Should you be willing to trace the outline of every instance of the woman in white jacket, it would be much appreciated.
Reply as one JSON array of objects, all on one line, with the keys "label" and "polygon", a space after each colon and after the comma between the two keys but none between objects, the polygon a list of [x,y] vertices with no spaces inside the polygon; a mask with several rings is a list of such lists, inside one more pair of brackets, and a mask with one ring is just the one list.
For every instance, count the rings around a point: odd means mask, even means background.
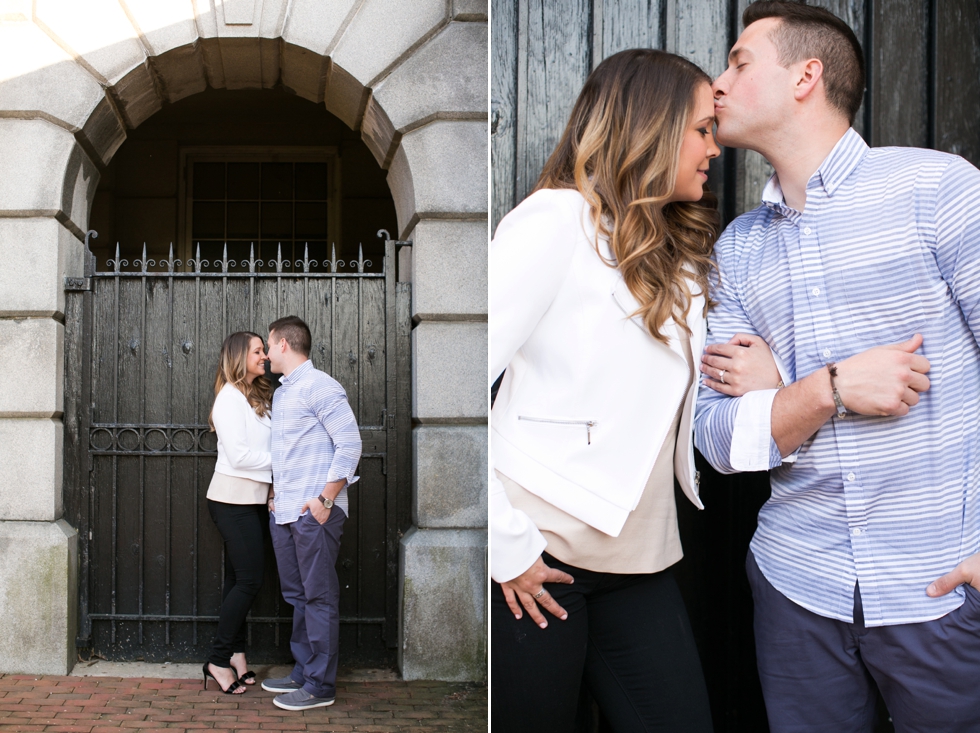
[{"label": "woman in white jacket", "polygon": [[[711,718],[701,668],[686,612],[669,567],[682,558],[674,495],[675,477],[688,498],[701,509],[691,433],[699,358],[705,339],[705,316],[712,247],[720,228],[714,200],[703,201],[709,161],[720,153],[712,135],[714,112],[709,78],[696,65],[666,52],[636,49],[607,58],[592,72],[576,103],[566,130],[542,173],[535,192],[501,221],[491,246],[490,335],[491,379],[505,373],[492,412],[490,496],[491,556],[492,718],[494,731],[543,733],[573,731],[580,688],[587,687],[615,731],[711,731]],[[719,374],[720,381],[756,388],[777,386],[778,374],[766,349],[745,349],[755,357]]]},{"label": "woman in white jacket", "polygon": [[244,693],[246,684],[254,684],[254,673],[247,671],[245,655],[247,614],[260,588],[263,575],[264,529],[268,523],[267,500],[272,495],[271,484],[271,384],[265,376],[266,354],[262,338],[252,332],[236,332],[226,338],[221,349],[215,383],[215,399],[209,422],[217,434],[218,456],[213,477],[207,493],[208,510],[225,543],[225,581],[217,631],[208,660],[203,668],[205,688],[209,677],[216,680],[226,694]]}]

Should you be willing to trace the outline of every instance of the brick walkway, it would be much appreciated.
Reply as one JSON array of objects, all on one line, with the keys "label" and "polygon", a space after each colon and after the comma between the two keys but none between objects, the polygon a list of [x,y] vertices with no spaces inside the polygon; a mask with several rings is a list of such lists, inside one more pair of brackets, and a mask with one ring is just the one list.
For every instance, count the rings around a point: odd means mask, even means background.
[{"label": "brick walkway", "polygon": [[17,675],[0,675],[0,732],[120,733],[126,729],[145,731],[215,729],[242,731],[357,731],[365,733],[484,733],[487,729],[487,686],[466,683],[339,680],[336,705],[300,713],[281,710],[272,704],[273,693],[264,692],[256,685],[240,696],[223,695],[211,681],[207,692],[202,690],[202,680],[101,677],[72,677]]}]

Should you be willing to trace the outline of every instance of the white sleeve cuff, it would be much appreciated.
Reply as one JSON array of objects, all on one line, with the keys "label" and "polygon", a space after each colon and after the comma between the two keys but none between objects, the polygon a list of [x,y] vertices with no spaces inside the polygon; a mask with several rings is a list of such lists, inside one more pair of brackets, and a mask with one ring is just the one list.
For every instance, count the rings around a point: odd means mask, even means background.
[{"label": "white sleeve cuff", "polygon": [[772,467],[771,462],[772,451],[771,418],[772,404],[778,389],[751,391],[740,398],[736,413],[730,449],[730,465],[737,471],[743,472],[768,470]]},{"label": "white sleeve cuff", "polygon": [[491,466],[489,507],[490,521],[490,569],[492,579],[499,583],[509,581],[526,571],[540,556],[547,546],[547,542],[534,524],[525,513],[514,508],[508,500],[502,483]]}]

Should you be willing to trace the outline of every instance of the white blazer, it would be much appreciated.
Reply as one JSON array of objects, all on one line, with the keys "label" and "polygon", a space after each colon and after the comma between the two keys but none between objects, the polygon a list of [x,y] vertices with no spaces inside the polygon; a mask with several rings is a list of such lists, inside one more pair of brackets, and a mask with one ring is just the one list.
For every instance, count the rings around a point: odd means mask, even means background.
[{"label": "white blazer", "polygon": [[272,483],[271,432],[271,416],[259,417],[240,390],[230,384],[225,384],[215,399],[212,412],[212,421],[215,427],[218,441],[218,456],[214,471],[222,474],[251,479],[259,482]]},{"label": "white blazer", "polygon": [[[679,406],[683,405],[674,459],[675,473],[687,497],[702,509],[694,464],[692,426],[698,379],[689,390],[690,369],[673,320],[664,326],[670,346],[658,342],[648,332],[639,317],[629,318],[639,307],[617,269],[604,263],[594,249],[595,231],[584,198],[575,190],[540,190],[526,199],[499,223],[490,251],[490,380],[507,370],[491,414],[490,523],[491,531],[491,576],[500,583],[515,577],[531,566],[547,544],[528,516],[511,505],[494,468],[563,511],[612,536],[617,536],[638,502]],[[688,315],[692,354],[699,356],[705,341],[704,299],[692,281],[694,296]],[[614,261],[606,239],[599,239],[600,250],[608,261]]]}]

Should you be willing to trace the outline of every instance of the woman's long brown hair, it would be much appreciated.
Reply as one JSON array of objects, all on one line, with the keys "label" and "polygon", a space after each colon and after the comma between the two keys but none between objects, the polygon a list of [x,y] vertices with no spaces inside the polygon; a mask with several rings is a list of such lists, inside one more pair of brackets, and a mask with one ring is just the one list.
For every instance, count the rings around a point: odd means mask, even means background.
[{"label": "woman's long brown hair", "polygon": [[[255,412],[261,417],[268,415],[271,409],[272,389],[270,381],[264,376],[256,377],[250,385],[247,380],[247,359],[252,338],[262,338],[257,334],[245,331],[232,333],[224,341],[221,348],[215,380],[214,393],[216,397],[226,384],[232,384],[244,395]],[[212,432],[216,429],[209,414],[209,422]]]},{"label": "woman's long brown hair", "polygon": [[545,166],[534,190],[576,188],[589,204],[598,236],[608,238],[615,261],[607,264],[618,267],[630,292],[641,305],[637,312],[653,337],[662,342],[668,342],[661,329],[672,316],[687,332],[686,318],[692,301],[691,278],[707,297],[712,249],[720,229],[716,200],[706,188],[701,202],[667,202],[675,188],[681,144],[701,86],[712,81],[698,66],[678,56],[658,50],[636,49],[619,52],[600,63],[587,80],[560,141]]}]

